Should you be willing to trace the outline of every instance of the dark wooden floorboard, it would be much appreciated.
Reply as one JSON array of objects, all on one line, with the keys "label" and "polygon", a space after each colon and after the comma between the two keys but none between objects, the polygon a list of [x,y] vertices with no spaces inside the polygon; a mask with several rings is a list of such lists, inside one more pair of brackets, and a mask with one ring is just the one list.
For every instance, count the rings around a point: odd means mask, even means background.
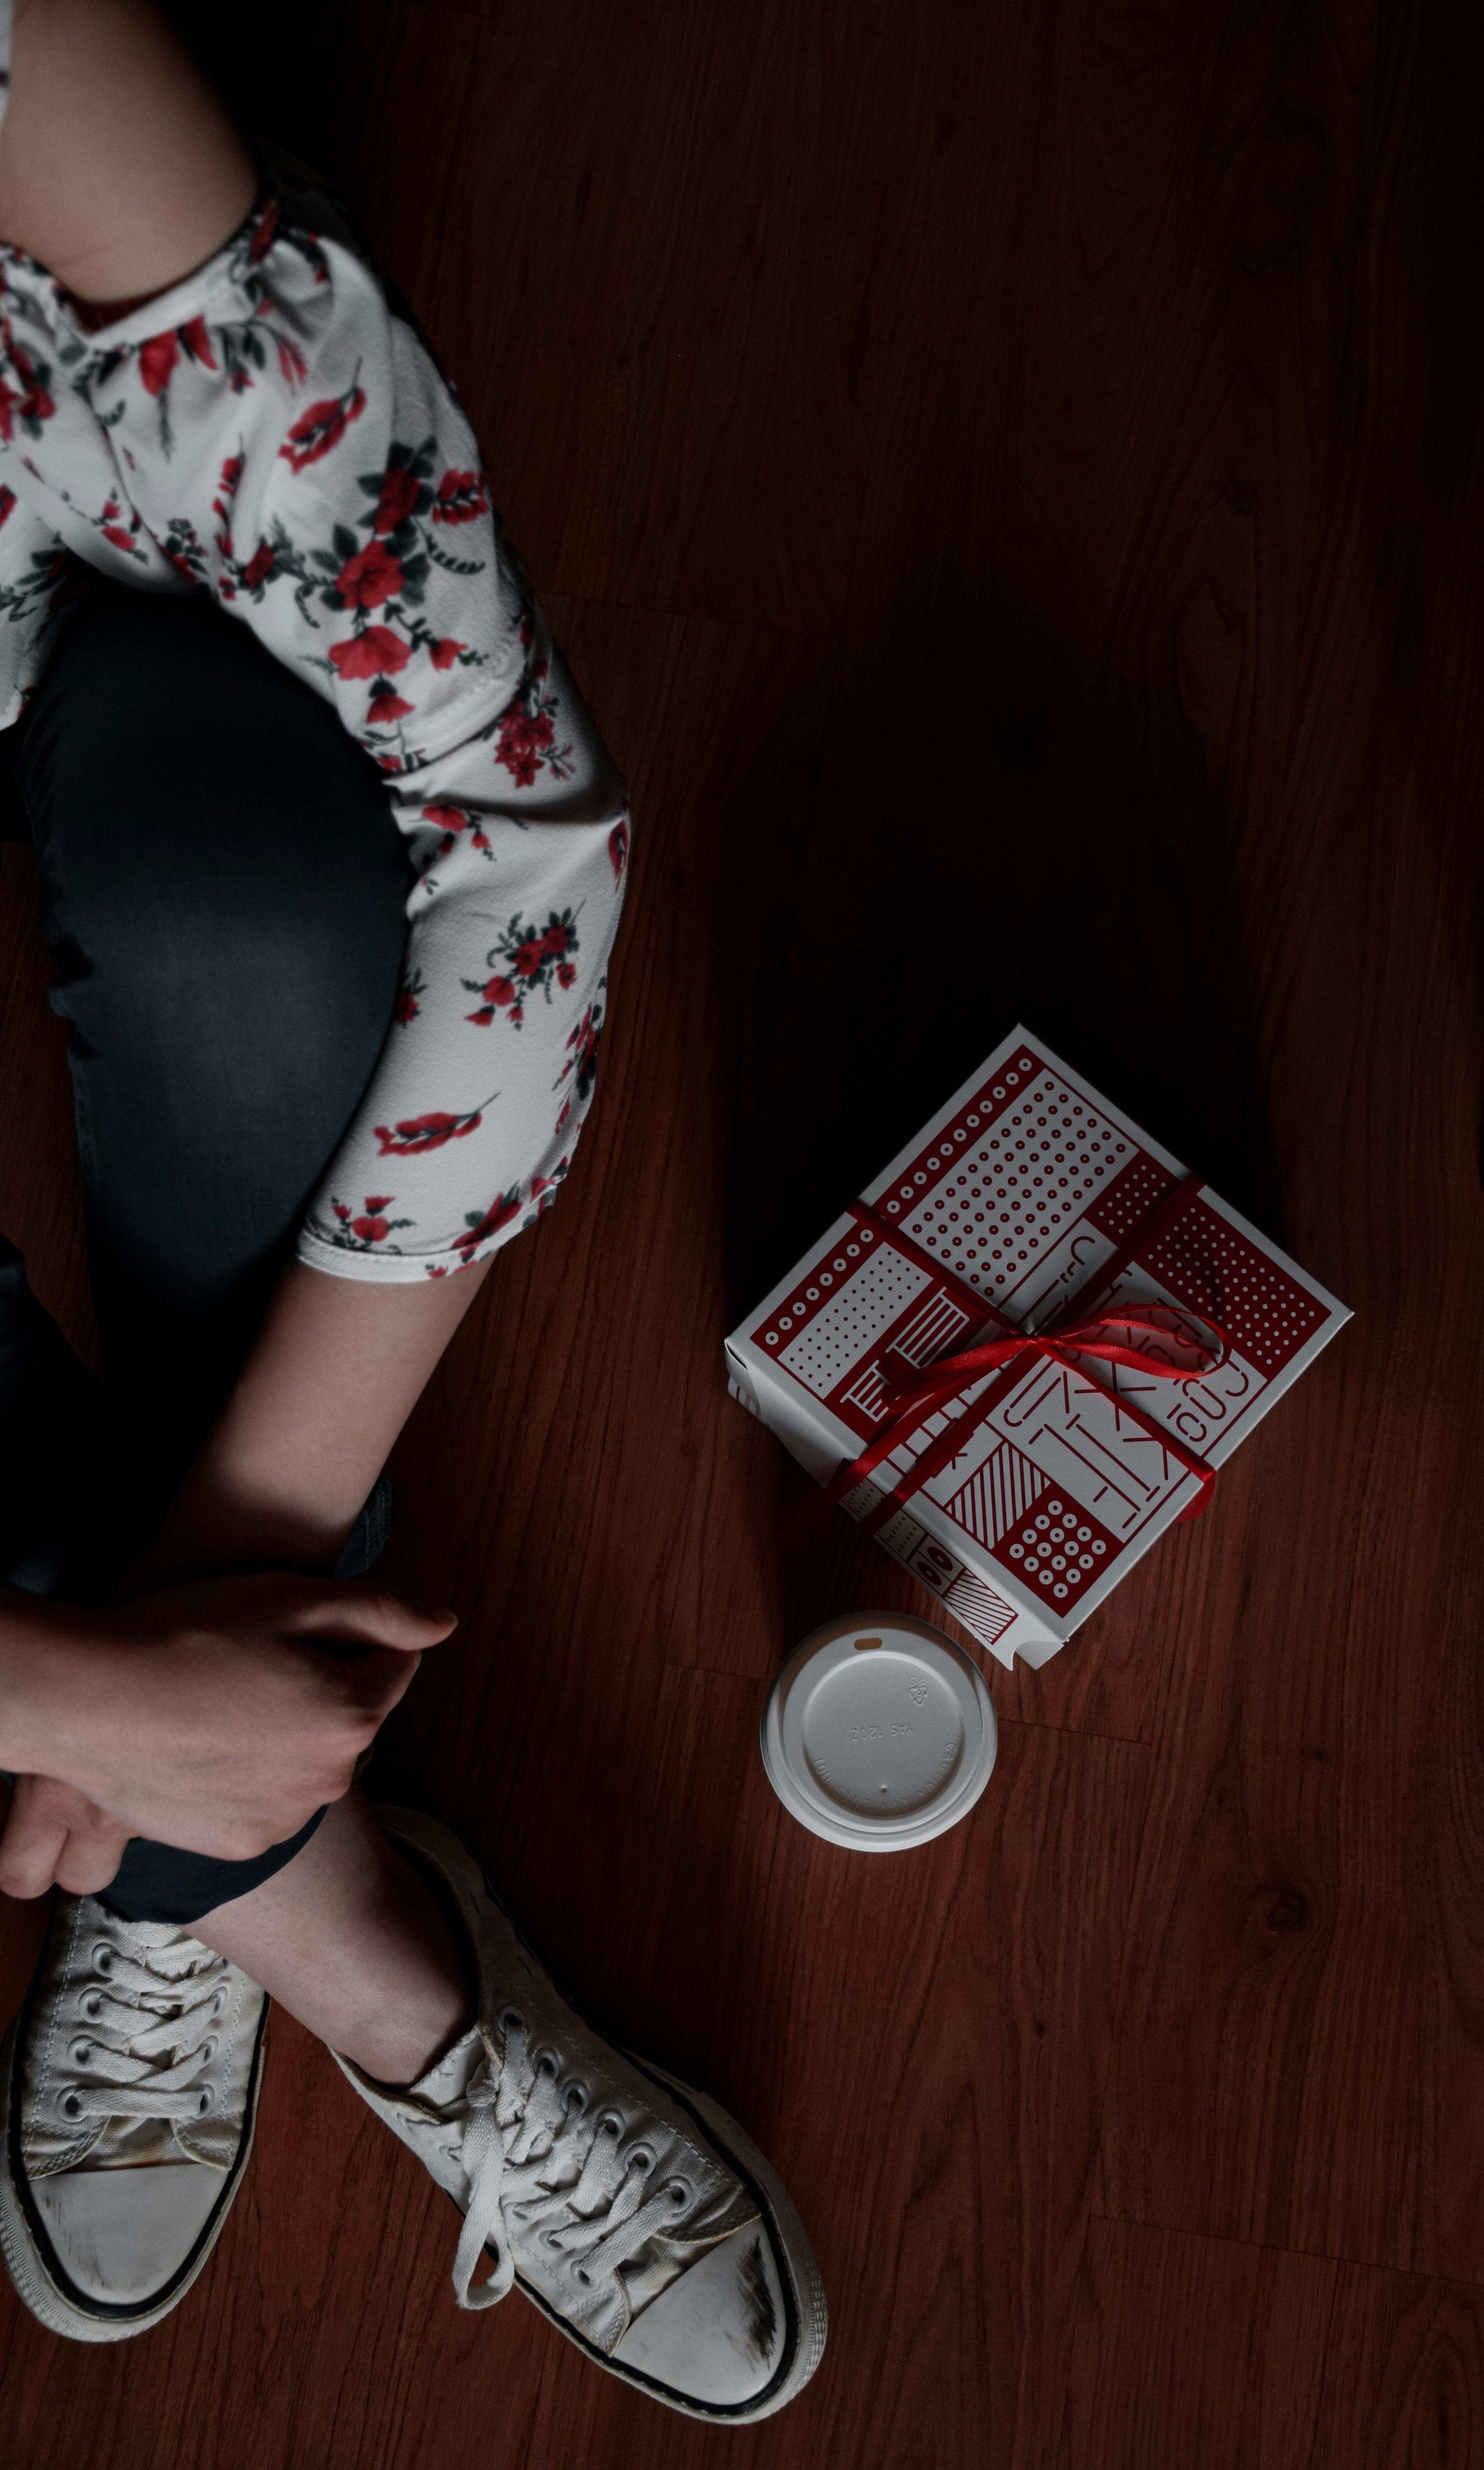
[{"label": "dark wooden floorboard", "polygon": [[[559,1208],[502,1259],[398,1447],[393,1575],[454,1600],[462,1619],[383,1736],[377,1783],[456,1821],[597,2017],[727,2100],[777,2159],[816,2237],[834,2309],[826,2364],[799,2408],[747,2439],[759,2460],[868,2470],[1456,2470],[1484,2462],[1484,1765],[1478,1607],[1484,1588],[1479,778],[1484,762],[1478,21],[1443,0],[838,6],[835,0],[559,0],[534,17],[500,0],[264,0],[257,39],[179,0],[254,124],[332,163],[472,408],[506,516],[636,796],[635,873],[595,1114]],[[1025,1016],[1354,1306],[1356,1320],[1223,1476],[1211,1515],[1165,1543],[1042,1673],[988,1671],[1002,1727],[996,1778],[962,1829],[900,1860],[852,1859],[800,1833],[769,1794],[754,1744],[767,1680],[794,1641],[841,1608],[935,1608],[846,1522],[781,1544],[803,1477],[725,1394],[721,1336],[1015,1018]],[[253,2169],[211,2272],[158,2333],[118,2351],[67,2350],[0,2303],[0,2427],[16,2469],[440,2470],[455,2462],[706,2464],[744,2441],[663,2416],[592,2371],[525,2307],[462,2318],[447,2291],[452,2215],[301,2031],[278,2017]],[[0,865],[0,1219],[75,1342],[92,1344],[60,1026],[49,1014],[30,860]],[[0,1906],[0,2006],[20,1997],[40,1917]]]},{"label": "dark wooden floorboard", "polygon": [[1168,2231],[1098,2221],[1093,2224],[1081,2291],[1061,2470],[1127,2470],[1149,2461],[1199,2462],[1204,2470],[1447,2470],[1484,2458],[1484,2353],[1476,2294],[1469,2285]]}]

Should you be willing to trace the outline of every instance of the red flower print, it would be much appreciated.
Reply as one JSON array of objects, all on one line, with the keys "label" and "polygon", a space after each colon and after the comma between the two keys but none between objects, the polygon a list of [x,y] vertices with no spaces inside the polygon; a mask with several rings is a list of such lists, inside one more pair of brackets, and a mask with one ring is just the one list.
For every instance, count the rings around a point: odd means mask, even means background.
[{"label": "red flower print", "polygon": [[336,587],[344,607],[370,609],[396,595],[403,589],[404,578],[401,564],[379,541],[374,540],[345,562],[336,579]]},{"label": "red flower print", "polygon": [[260,262],[272,244],[276,234],[280,212],[278,203],[275,198],[267,203],[253,232],[249,247],[249,256],[253,263]]},{"label": "red flower print", "polygon": [[260,586],[273,571],[275,560],[275,550],[266,542],[261,544],[243,571],[242,582],[244,589],[253,590]]},{"label": "red flower print", "polygon": [[383,479],[373,525],[374,533],[380,535],[390,533],[414,511],[422,485],[413,472],[404,467],[387,468]]},{"label": "red flower print", "polygon": [[34,363],[28,352],[15,340],[8,319],[0,319],[0,338],[14,373],[20,378],[23,389],[19,394],[0,376],[0,439],[11,443],[15,420],[32,437],[39,436],[41,422],[54,416],[55,405],[45,382],[51,372],[44,363]]},{"label": "red flower print", "polygon": [[[353,1216],[350,1207],[332,1196],[332,1207],[341,1228],[332,1238],[339,1247],[364,1249],[383,1242],[390,1233],[415,1223],[411,1218],[389,1219],[385,1214],[392,1204],[395,1196],[365,1196],[360,1214]],[[394,1246],[390,1248],[397,1253],[402,1247]]]},{"label": "red flower print", "polygon": [[171,331],[148,340],[140,346],[139,365],[142,384],[149,394],[157,398],[162,394],[178,361],[179,348],[174,331]]},{"label": "red flower print", "polygon": [[531,1184],[531,1199],[536,1202],[538,1219],[550,1206],[554,1195],[568,1172],[568,1159],[564,1155],[550,1177],[534,1176]]},{"label": "red flower print", "polygon": [[0,485],[0,527],[6,522],[17,501],[14,495],[8,486]]},{"label": "red flower print", "polygon": [[616,883],[621,881],[627,863],[630,841],[629,826],[626,819],[620,819],[610,833],[608,846],[611,862]]},{"label": "red flower print", "polygon": [[524,922],[519,914],[512,918],[506,930],[486,956],[485,967],[496,973],[484,980],[463,978],[464,988],[481,997],[479,1008],[464,1017],[475,1025],[489,1026],[499,1010],[506,1010],[512,1026],[521,1026],[525,1002],[539,990],[550,1003],[553,979],[567,985],[562,968],[574,975],[569,955],[577,953],[576,913],[568,910],[558,916],[552,912],[545,928]]},{"label": "red flower print", "polygon": [[234,495],[240,483],[244,466],[244,455],[241,454],[223,459],[219,481],[219,489],[221,495],[228,498]]},{"label": "red flower print", "polygon": [[390,629],[383,626],[371,626],[345,641],[329,647],[329,658],[343,682],[375,678],[386,671],[394,675],[405,667],[409,657],[407,647]]},{"label": "red flower print", "polygon": [[392,1127],[375,1127],[382,1155],[414,1155],[439,1150],[452,1139],[465,1137],[480,1126],[485,1108],[494,1102],[492,1097],[477,1107],[459,1114],[434,1110],[414,1118],[400,1120]]},{"label": "red flower print", "polygon": [[[104,507],[100,526],[103,537],[121,549],[133,554],[137,554],[132,529],[125,527],[120,520],[122,511],[118,499],[110,495]],[[136,516],[133,528],[137,529],[138,520]]]},{"label": "red flower print", "polygon": [[398,1025],[406,1026],[419,1014],[421,1009],[417,997],[427,990],[421,970],[415,967],[410,975],[403,980],[394,1009],[394,1020]]},{"label": "red flower print", "polygon": [[521,1203],[519,1187],[514,1187],[507,1193],[499,1194],[482,1218],[477,1212],[467,1213],[466,1232],[455,1239],[455,1248],[464,1253],[467,1260],[475,1248],[499,1231],[519,1214]]},{"label": "red flower print", "polygon": [[204,316],[198,314],[178,330],[179,341],[189,357],[194,361],[215,371],[219,365],[212,352]]},{"label": "red flower print", "polygon": [[[566,1081],[573,1080],[578,1103],[586,1104],[593,1084],[599,1042],[604,1017],[604,1006],[600,999],[591,1006],[567,1038],[568,1059],[554,1085],[559,1089]],[[559,1132],[566,1121],[568,1109],[565,1106],[556,1127]]]},{"label": "red flower print", "polygon": [[450,804],[435,804],[422,809],[423,819],[442,829],[445,835],[436,855],[446,854],[457,836],[472,826],[471,838],[473,847],[488,857],[492,854],[489,841],[485,832],[465,810]]},{"label": "red flower print", "polygon": [[475,472],[449,469],[443,476],[431,511],[433,522],[459,525],[474,520],[488,510],[481,476]]},{"label": "red flower print", "polygon": [[524,787],[534,783],[542,761],[553,739],[552,721],[545,710],[530,713],[521,710],[511,710],[500,721],[495,759],[512,774],[518,786]]},{"label": "red flower print", "polygon": [[368,707],[368,721],[375,723],[390,723],[410,713],[416,707],[396,693],[387,680],[378,680],[375,685]]},{"label": "red flower print", "polygon": [[480,990],[475,990],[475,982],[463,982],[473,990],[482,991],[483,1000],[479,1008],[464,1017],[475,1025],[486,1026],[494,1019],[496,1010],[515,1006],[511,1018],[518,1024],[522,1016],[522,1007],[516,1002],[517,990],[513,982],[507,977],[497,975],[490,978]]},{"label": "red flower print", "polygon": [[297,344],[281,333],[274,336],[281,374],[286,384],[291,386],[303,383],[308,373],[305,358]]},{"label": "red flower print", "polygon": [[462,642],[451,638],[444,638],[433,644],[430,653],[431,663],[435,669],[446,670],[452,666],[458,656],[468,647]]},{"label": "red flower print", "polygon": [[340,398],[325,399],[311,406],[291,427],[279,453],[296,474],[328,454],[339,441],[348,426],[364,412],[366,399],[359,384],[354,383]]},{"label": "red flower print", "polygon": [[576,974],[575,967],[569,962],[564,961],[559,964],[557,971],[558,982],[565,989],[568,988],[575,982]]}]

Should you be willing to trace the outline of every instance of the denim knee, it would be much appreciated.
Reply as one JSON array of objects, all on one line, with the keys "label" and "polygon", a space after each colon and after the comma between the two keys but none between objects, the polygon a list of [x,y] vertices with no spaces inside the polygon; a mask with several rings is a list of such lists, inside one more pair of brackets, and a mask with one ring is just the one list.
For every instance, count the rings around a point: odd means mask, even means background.
[{"label": "denim knee", "polygon": [[105,1354],[144,1318],[207,1320],[250,1297],[255,1310],[290,1242],[303,1205],[363,1092],[391,1024],[404,950],[410,869],[375,765],[345,734],[331,708],[202,595],[155,595],[100,583],[68,622],[42,678],[14,764],[46,889],[48,933],[58,976],[52,1001],[69,1022],[94,1279]]}]

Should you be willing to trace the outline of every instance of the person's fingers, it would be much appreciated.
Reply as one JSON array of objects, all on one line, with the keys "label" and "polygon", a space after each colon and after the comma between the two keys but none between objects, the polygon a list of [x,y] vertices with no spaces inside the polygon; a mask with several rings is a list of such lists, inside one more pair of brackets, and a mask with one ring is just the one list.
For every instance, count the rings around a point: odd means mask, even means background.
[{"label": "person's fingers", "polygon": [[59,1853],[55,1857],[53,1874],[57,1883],[67,1892],[78,1895],[97,1895],[114,1879],[128,1840],[128,1830],[99,1810],[95,1823],[83,1829],[70,1828]]},{"label": "person's fingers", "polygon": [[402,1698],[415,1675],[421,1660],[419,1653],[370,1647],[342,1667],[343,1686],[356,1704],[379,1725]]},{"label": "person's fingers", "polygon": [[389,1649],[415,1657],[447,1638],[457,1624],[452,1611],[425,1612],[394,1595],[360,1580],[303,1585],[296,1601],[286,1607],[285,1627],[290,1635],[315,1644],[342,1643],[359,1647]]},{"label": "person's fingers", "polygon": [[19,1776],[0,1844],[0,1891],[21,1901],[41,1896],[52,1885],[56,1873],[56,1864],[65,1843],[67,1829],[59,1819],[48,1813],[44,1802],[27,1788],[34,1779]]}]

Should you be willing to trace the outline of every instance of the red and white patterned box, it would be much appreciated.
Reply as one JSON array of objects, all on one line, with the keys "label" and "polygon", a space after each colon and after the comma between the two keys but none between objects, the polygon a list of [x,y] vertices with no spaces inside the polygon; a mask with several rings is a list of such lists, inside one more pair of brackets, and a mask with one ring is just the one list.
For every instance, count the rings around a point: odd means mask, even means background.
[{"label": "red and white patterned box", "polygon": [[[903,1424],[900,1443],[842,1504],[858,1519],[877,1514],[876,1539],[1009,1666],[1017,1653],[1036,1666],[1053,1655],[1201,1490],[1188,1458],[1217,1469],[1351,1315],[1209,1188],[1193,1184],[1144,1242],[1136,1232],[1186,1178],[1186,1169],[1035,1038],[1018,1028],[871,1185],[725,1344],[731,1390],[822,1483],[858,1456],[896,1416],[880,1364],[888,1350],[922,1368],[999,1334],[986,1307],[1027,1332],[1044,1328],[1074,1301],[1170,1306],[1224,1331],[1228,1351],[1215,1372],[1170,1379],[1087,1357],[1025,1356]],[[964,1445],[915,1488],[914,1467],[961,1420]],[[894,1487],[910,1495],[886,1525],[878,1517]],[[1133,1244],[1110,1284],[1105,1271]]]}]

